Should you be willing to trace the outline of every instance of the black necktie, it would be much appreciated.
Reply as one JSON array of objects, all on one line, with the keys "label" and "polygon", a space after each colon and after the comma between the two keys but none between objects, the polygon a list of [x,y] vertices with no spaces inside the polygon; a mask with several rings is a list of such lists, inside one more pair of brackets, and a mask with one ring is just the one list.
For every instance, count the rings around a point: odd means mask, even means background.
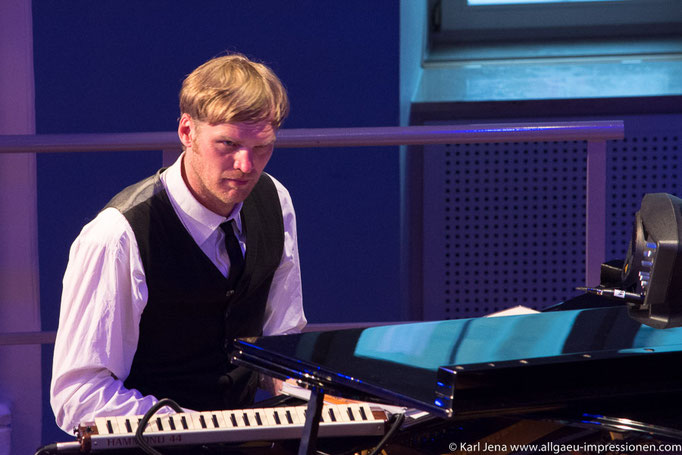
[{"label": "black necktie", "polygon": [[230,261],[230,268],[228,274],[228,280],[232,290],[235,286],[244,269],[244,260],[239,242],[235,235],[233,227],[233,221],[227,221],[220,225],[221,229],[225,232],[225,242],[226,248]]}]

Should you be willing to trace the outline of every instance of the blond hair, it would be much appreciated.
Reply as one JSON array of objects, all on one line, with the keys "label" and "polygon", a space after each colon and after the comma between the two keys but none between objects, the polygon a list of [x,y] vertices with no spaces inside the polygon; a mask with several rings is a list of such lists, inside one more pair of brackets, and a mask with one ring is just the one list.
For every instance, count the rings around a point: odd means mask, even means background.
[{"label": "blond hair", "polygon": [[194,70],[183,82],[180,94],[180,114],[186,113],[196,120],[213,124],[245,122],[249,123],[268,122],[276,129],[280,127],[289,111],[289,104],[286,91],[281,82],[271,69],[260,63],[254,62],[240,54],[232,54],[211,59]]}]

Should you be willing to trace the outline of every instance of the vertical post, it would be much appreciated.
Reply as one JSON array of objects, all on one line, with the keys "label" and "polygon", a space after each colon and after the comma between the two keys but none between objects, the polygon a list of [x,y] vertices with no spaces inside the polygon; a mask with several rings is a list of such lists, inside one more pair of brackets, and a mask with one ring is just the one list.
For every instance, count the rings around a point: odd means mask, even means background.
[{"label": "vertical post", "polygon": [[600,281],[600,272],[601,264],[605,262],[606,246],[606,141],[588,141],[587,146],[586,207],[586,255],[585,259],[586,267],[586,286],[590,287],[598,285]]},{"label": "vertical post", "polygon": [[317,452],[316,447],[317,437],[325,393],[321,386],[314,386],[311,391],[311,395],[308,404],[306,414],[306,419],[301,437],[301,441],[297,455],[316,455]]},{"label": "vertical post", "polygon": [[424,316],[423,267],[423,252],[424,248],[423,235],[423,221],[424,213],[423,206],[424,190],[423,186],[424,172],[424,146],[401,146],[400,151],[400,196],[401,212],[400,216],[401,272],[401,319],[410,321],[423,320]]},{"label": "vertical post", "polygon": [[[32,153],[0,155],[0,249],[0,332],[35,332],[41,329],[39,299],[36,167],[36,155]],[[0,135],[35,134],[35,109],[33,55],[32,0],[15,0],[2,3],[0,18],[0,116]],[[41,345],[19,346],[0,346],[0,401],[6,402],[11,412],[11,436],[11,442],[0,444],[0,453],[33,453],[41,441],[42,425],[42,396]]]}]

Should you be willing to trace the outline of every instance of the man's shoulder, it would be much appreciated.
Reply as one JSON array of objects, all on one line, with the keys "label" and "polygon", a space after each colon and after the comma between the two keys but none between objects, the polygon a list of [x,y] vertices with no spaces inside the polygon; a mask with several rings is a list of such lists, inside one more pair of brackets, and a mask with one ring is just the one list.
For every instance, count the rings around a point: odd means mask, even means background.
[{"label": "man's shoulder", "polygon": [[111,199],[105,208],[114,208],[124,214],[130,210],[143,204],[151,199],[155,195],[165,190],[159,177],[164,168],[155,174],[125,188]]},{"label": "man's shoulder", "polygon": [[271,187],[275,190],[277,194],[281,204],[285,202],[290,203],[291,198],[290,194],[288,190],[280,181],[270,174],[264,172],[261,176],[262,181],[264,176],[266,178],[271,182]]},{"label": "man's shoulder", "polygon": [[129,243],[132,234],[129,223],[120,211],[112,207],[108,207],[98,213],[96,217],[83,227],[75,243],[83,247],[89,246],[93,247],[98,246],[106,248],[115,248],[124,247]]},{"label": "man's shoulder", "polygon": [[284,185],[272,175],[265,172],[263,172],[261,176],[261,180],[264,177],[270,180],[278,192],[283,191],[287,191]]},{"label": "man's shoulder", "polygon": [[293,220],[295,216],[294,208],[291,196],[287,188],[278,180],[270,174],[263,173],[263,175],[267,175],[271,181],[276,192],[279,200],[279,204],[285,224],[288,225],[286,220]]}]

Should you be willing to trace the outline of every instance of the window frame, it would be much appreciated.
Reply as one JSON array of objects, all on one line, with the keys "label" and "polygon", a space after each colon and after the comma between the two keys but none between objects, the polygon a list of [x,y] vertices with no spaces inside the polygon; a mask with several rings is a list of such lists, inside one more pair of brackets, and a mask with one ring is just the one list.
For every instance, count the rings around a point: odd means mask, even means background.
[{"label": "window frame", "polygon": [[458,42],[501,40],[515,40],[545,38],[583,38],[613,36],[646,36],[668,34],[679,34],[682,29],[682,2],[678,0],[615,0],[516,4],[494,5],[469,5],[467,0],[441,0],[440,30],[437,34],[439,41]]}]

